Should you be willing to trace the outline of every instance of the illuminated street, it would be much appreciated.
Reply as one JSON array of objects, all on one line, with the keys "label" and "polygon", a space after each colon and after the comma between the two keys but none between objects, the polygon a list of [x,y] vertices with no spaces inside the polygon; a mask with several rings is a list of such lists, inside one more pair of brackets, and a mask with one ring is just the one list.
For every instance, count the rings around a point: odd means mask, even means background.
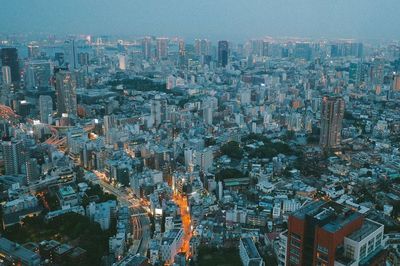
[{"label": "illuminated street", "polygon": [[180,251],[186,253],[188,258],[190,256],[189,251],[190,251],[189,244],[190,240],[192,236],[191,223],[190,214],[188,210],[188,205],[187,198],[176,194],[173,199],[176,204],[178,204],[180,211],[184,233],[183,241],[182,246]]}]

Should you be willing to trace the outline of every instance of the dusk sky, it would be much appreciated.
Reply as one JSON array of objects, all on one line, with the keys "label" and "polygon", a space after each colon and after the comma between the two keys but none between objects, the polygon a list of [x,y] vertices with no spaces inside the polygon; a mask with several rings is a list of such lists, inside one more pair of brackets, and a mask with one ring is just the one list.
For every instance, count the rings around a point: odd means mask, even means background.
[{"label": "dusk sky", "polygon": [[70,0],[66,1],[54,0],[2,0],[0,12],[0,32],[9,33],[42,32],[60,34],[70,34],[81,33],[85,34],[152,35],[181,36],[187,38],[204,37],[215,39],[243,40],[248,38],[268,36],[279,37],[312,37],[378,39],[398,39],[400,31],[400,21],[399,16],[400,0],[239,0],[140,0]]}]

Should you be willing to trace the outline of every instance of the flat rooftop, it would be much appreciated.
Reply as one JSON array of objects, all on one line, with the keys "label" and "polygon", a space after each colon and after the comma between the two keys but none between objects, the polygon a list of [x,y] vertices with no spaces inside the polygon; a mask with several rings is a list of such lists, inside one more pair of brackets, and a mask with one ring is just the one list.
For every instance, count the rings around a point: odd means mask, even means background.
[{"label": "flat rooftop", "polygon": [[250,259],[261,258],[259,253],[254,243],[251,238],[247,237],[243,238],[241,240],[245,248],[246,252]]},{"label": "flat rooftop", "polygon": [[381,227],[383,227],[383,225],[381,224],[368,219],[365,219],[363,224],[361,228],[346,237],[350,239],[359,242],[377,230]]},{"label": "flat rooftop", "polygon": [[304,220],[308,217],[321,221],[320,226],[325,230],[333,233],[339,230],[344,227],[348,224],[360,218],[362,214],[354,210],[336,202],[332,201],[326,201],[320,200],[312,202],[301,208],[292,215],[298,219]]}]

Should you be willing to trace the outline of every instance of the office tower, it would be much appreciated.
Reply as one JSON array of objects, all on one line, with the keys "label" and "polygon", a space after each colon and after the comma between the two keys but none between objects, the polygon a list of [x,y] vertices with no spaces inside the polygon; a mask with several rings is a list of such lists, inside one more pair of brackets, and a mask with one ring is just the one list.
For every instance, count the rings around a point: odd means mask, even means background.
[{"label": "office tower", "polygon": [[71,73],[72,72],[62,70],[56,73],[56,82],[55,86],[57,98],[57,111],[58,115],[66,114],[76,116],[77,112],[77,106],[76,85],[76,81]]},{"label": "office tower", "polygon": [[303,59],[308,61],[309,60],[311,59],[312,55],[312,48],[311,48],[309,43],[296,43],[294,50],[294,54],[295,58]]},{"label": "office tower", "polygon": [[209,40],[205,39],[196,39],[195,42],[195,52],[197,56],[207,56],[211,55],[211,43]]},{"label": "office tower", "polygon": [[118,59],[119,61],[118,66],[120,70],[125,71],[126,69],[127,64],[126,55],[124,54],[120,54],[119,56],[118,54]]},{"label": "office tower", "polygon": [[12,82],[18,82],[20,81],[20,77],[18,60],[18,56],[17,49],[15,48],[2,48],[1,51],[1,58],[2,66],[7,66],[10,68],[11,74],[11,78]]},{"label": "office tower", "polygon": [[267,41],[263,41],[262,56],[269,56],[269,43]]},{"label": "office tower", "polygon": [[288,225],[287,258],[286,265],[383,265],[379,263],[386,260],[386,256],[383,245],[383,238],[384,226],[374,221],[367,219],[352,207],[348,207],[337,203],[333,201],[324,201],[320,200],[309,203],[289,216]]},{"label": "office tower", "polygon": [[48,87],[50,86],[51,74],[51,67],[49,62],[44,60],[33,60],[26,65],[26,78],[25,76],[26,87],[29,89],[37,88],[42,87]]},{"label": "office tower", "polygon": [[27,50],[28,48],[28,58],[33,59],[38,58],[40,54],[39,46],[33,45],[28,45]]},{"label": "office tower", "polygon": [[157,38],[156,43],[156,58],[159,60],[166,59],[168,56],[168,38]]},{"label": "office tower", "polygon": [[8,175],[17,175],[22,173],[22,167],[25,163],[25,161],[23,149],[23,142],[20,140],[6,140],[2,142],[3,155],[5,167],[5,174]]},{"label": "office tower", "polygon": [[321,146],[325,148],[334,148],[340,145],[341,137],[342,122],[344,114],[345,105],[344,101],[341,97],[325,96],[322,98],[321,119],[320,142]]},{"label": "office tower", "polygon": [[89,65],[89,53],[85,52],[80,52],[82,53],[78,53],[78,64],[81,66],[85,66]]},{"label": "office tower", "polygon": [[10,85],[12,83],[11,70],[9,66],[3,66],[2,69],[2,80],[3,84]]},{"label": "office tower", "polygon": [[178,61],[178,65],[180,68],[184,68],[187,64],[185,44],[184,40],[179,40],[179,50]]},{"label": "office tower", "polygon": [[73,70],[78,68],[77,51],[75,40],[69,40],[65,42],[65,60],[68,65],[69,70]]},{"label": "office tower", "polygon": [[53,103],[52,98],[48,95],[40,95],[39,98],[39,103],[40,119],[41,123],[43,123],[47,124],[50,122],[49,119],[51,116],[53,112]]},{"label": "office tower", "polygon": [[227,41],[219,41],[218,44],[218,66],[221,67],[226,67],[227,63],[228,65],[229,50],[229,46]]},{"label": "office tower", "polygon": [[104,132],[107,133],[110,129],[114,128],[117,124],[117,120],[116,120],[115,116],[110,116],[106,115],[105,117],[104,115]]},{"label": "office tower", "polygon": [[142,50],[144,59],[147,60],[151,59],[152,53],[152,41],[151,37],[145,37],[142,42]]}]

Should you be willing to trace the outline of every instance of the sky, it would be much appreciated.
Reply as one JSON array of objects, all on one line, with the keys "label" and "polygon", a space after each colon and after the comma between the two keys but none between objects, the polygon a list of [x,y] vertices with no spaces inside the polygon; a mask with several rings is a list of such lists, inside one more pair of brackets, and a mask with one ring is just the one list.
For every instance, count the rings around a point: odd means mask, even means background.
[{"label": "sky", "polygon": [[164,36],[180,36],[186,38],[199,38],[222,39],[237,41],[268,36],[277,37],[378,39],[393,39],[398,40],[400,35],[400,0],[72,0],[71,0],[0,0],[0,33],[50,33],[59,35],[76,34],[103,34],[141,36],[145,35]]}]

